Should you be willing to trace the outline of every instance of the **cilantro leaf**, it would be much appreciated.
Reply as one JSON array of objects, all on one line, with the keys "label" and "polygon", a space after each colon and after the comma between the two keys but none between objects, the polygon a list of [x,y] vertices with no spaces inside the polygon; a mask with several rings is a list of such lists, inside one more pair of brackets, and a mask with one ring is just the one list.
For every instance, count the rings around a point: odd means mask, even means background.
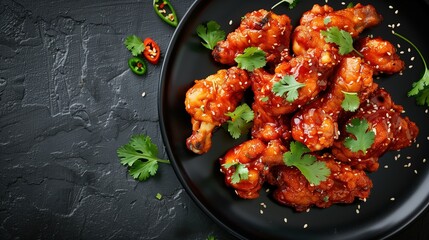
[{"label": "cilantro leaf", "polygon": [[429,106],[429,88],[426,88],[424,89],[418,93],[417,97],[416,95],[416,100],[418,105],[424,105]]},{"label": "cilantro leaf", "polygon": [[247,180],[248,178],[248,169],[246,165],[238,162],[234,162],[230,163],[226,163],[222,165],[227,169],[231,168],[229,167],[234,167],[235,169],[234,173],[231,176],[231,183],[236,184],[240,182],[242,180]]},{"label": "cilantro leaf", "polygon": [[263,67],[266,65],[266,61],[265,56],[266,58],[266,53],[262,50],[257,47],[249,47],[245,49],[243,53],[238,55],[235,59],[235,60],[238,64],[238,68],[240,68],[244,69],[248,71],[252,71],[255,69]]},{"label": "cilantro leaf", "polygon": [[423,55],[414,43],[400,34],[399,34],[395,32],[393,34],[401,38],[410,44],[418,53],[420,57],[421,58],[425,69],[423,74],[421,78],[417,81],[412,84],[412,89],[408,92],[408,96],[411,97],[411,96],[415,96],[417,101],[416,101],[418,105],[424,105],[429,106],[429,70],[427,64]]},{"label": "cilantro leaf", "polygon": [[350,111],[352,112],[356,111],[359,107],[360,103],[359,97],[358,97],[357,93],[351,92],[347,92],[343,91],[344,97],[344,99],[341,104],[342,108],[346,111]]},{"label": "cilantro leaf", "polygon": [[127,49],[130,50],[133,56],[137,56],[141,54],[144,51],[145,47],[144,43],[143,42],[140,38],[135,35],[130,35],[125,39],[124,43]]},{"label": "cilantro leaf", "polygon": [[351,123],[346,126],[346,131],[349,133],[354,135],[354,137],[347,137],[344,142],[344,145],[348,148],[353,152],[356,152],[361,151],[365,153],[366,153],[367,149],[371,147],[371,146],[374,142],[375,138],[375,134],[373,130],[369,130],[369,125],[366,119],[353,118],[350,122]]},{"label": "cilantro leaf", "polygon": [[141,135],[136,135],[131,137],[130,141],[126,144],[122,146],[117,149],[117,154],[121,161],[120,161],[122,165],[127,165],[129,168],[129,173],[134,179],[138,179],[139,181],[143,181],[147,179],[151,176],[155,175],[158,169],[158,162],[165,163],[169,163],[169,160],[165,160],[157,158],[158,150],[157,146],[153,144],[149,136]]},{"label": "cilantro leaf", "polygon": [[297,4],[300,1],[298,0],[282,0],[280,1],[270,8],[273,9],[279,5],[285,2],[289,4],[289,9],[293,9]]},{"label": "cilantro leaf", "polygon": [[222,29],[221,31],[221,27],[216,21],[212,20],[204,24],[202,24],[198,25],[196,31],[198,36],[203,40],[202,45],[211,50],[213,50],[217,43],[220,41],[224,40],[226,36],[225,32]]},{"label": "cilantro leaf", "polygon": [[298,93],[298,89],[305,86],[305,84],[303,83],[297,82],[294,77],[295,76],[289,75],[285,75],[280,81],[273,84],[272,91],[277,96],[284,97],[288,102],[292,102],[297,99],[299,95]]},{"label": "cilantro leaf", "polygon": [[288,166],[294,166],[298,168],[310,184],[319,185],[322,181],[326,180],[330,173],[330,169],[326,165],[326,163],[321,161],[317,161],[317,158],[315,156],[308,154],[310,151],[305,145],[299,142],[293,141],[290,144],[290,151],[283,154],[283,159],[284,163]]},{"label": "cilantro leaf", "polygon": [[253,121],[254,117],[254,113],[252,109],[245,103],[244,103],[239,106],[232,112],[224,113],[232,119],[227,121],[228,131],[234,139],[238,139],[241,135],[247,133],[251,126],[251,121]]},{"label": "cilantro leaf", "polygon": [[339,48],[339,52],[342,56],[343,55],[347,54],[354,50],[354,51],[360,55],[362,55],[361,53],[354,49],[353,44],[353,39],[350,33],[344,30],[340,30],[339,28],[335,26],[336,27],[331,27],[326,30],[326,31],[322,30],[321,33],[323,37],[324,37],[326,42],[333,43],[335,43]]}]

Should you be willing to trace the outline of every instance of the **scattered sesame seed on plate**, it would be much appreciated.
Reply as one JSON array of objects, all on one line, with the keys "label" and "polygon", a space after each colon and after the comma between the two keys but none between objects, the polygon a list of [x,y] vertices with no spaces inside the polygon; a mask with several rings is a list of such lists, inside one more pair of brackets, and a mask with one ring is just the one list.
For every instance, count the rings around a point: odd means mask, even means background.
[{"label": "scattered sesame seed on plate", "polygon": [[304,224],[303,228],[307,228],[308,226],[308,224]]},{"label": "scattered sesame seed on plate", "polygon": [[284,218],[283,220],[286,224],[287,222],[287,218]]},{"label": "scattered sesame seed on plate", "polygon": [[392,197],[391,196],[390,201],[395,201],[395,199],[396,198]]}]

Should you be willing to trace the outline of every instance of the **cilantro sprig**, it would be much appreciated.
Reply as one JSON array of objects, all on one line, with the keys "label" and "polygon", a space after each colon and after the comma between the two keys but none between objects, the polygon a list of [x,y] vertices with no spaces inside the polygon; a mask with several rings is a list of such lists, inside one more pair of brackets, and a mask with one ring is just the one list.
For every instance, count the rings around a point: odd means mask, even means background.
[{"label": "cilantro sprig", "polygon": [[254,70],[255,69],[264,67],[266,64],[266,53],[262,50],[257,47],[249,47],[245,49],[243,53],[236,56],[235,60],[238,64],[238,68],[244,69],[250,72]]},{"label": "cilantro sprig", "polygon": [[283,159],[284,163],[288,166],[294,166],[298,168],[310,184],[319,185],[321,181],[325,181],[330,174],[330,169],[326,166],[326,162],[318,161],[316,157],[310,154],[306,154],[310,152],[310,151],[305,145],[299,142],[293,141],[290,144],[290,151],[283,154]]},{"label": "cilantro sprig", "polygon": [[321,30],[321,33],[327,43],[335,43],[339,48],[339,54],[344,55],[354,51],[360,56],[362,56],[362,54],[353,47],[353,39],[350,33],[335,26],[329,28],[325,31],[326,30]]},{"label": "cilantro sprig", "polygon": [[354,137],[352,136],[347,137],[344,141],[344,145],[348,148],[353,152],[361,151],[366,154],[368,147],[369,149],[374,142],[375,138],[375,133],[373,130],[369,129],[369,125],[366,119],[353,118],[350,122],[350,124],[346,125],[346,131],[349,133],[354,135]]},{"label": "cilantro sprig", "polygon": [[128,50],[130,50],[133,56],[137,56],[141,54],[144,51],[145,47],[144,43],[143,42],[140,38],[135,35],[130,35],[125,39],[124,44]]},{"label": "cilantro sprig", "polygon": [[199,24],[197,27],[196,31],[198,36],[203,40],[202,45],[211,50],[213,50],[217,43],[220,41],[224,40],[226,36],[226,33],[222,30],[220,25],[219,25],[216,21],[212,20],[204,24]]},{"label": "cilantro sprig", "polygon": [[289,9],[293,9],[297,4],[300,1],[298,0],[282,0],[280,1],[271,7],[271,9],[273,9],[279,5],[283,3],[288,3]]},{"label": "cilantro sprig", "polygon": [[152,142],[150,137],[142,134],[138,135],[135,135],[131,137],[129,142],[122,146],[117,149],[117,154],[120,159],[121,164],[129,167],[129,173],[134,179],[138,179],[139,181],[143,181],[156,174],[158,169],[158,163],[170,163],[169,160],[160,159],[157,157],[158,153],[158,147]]},{"label": "cilantro sprig", "polygon": [[254,118],[254,113],[252,109],[245,103],[243,103],[234,110],[233,112],[228,112],[224,114],[228,116],[232,119],[227,121],[227,127],[228,131],[230,134],[234,139],[238,139],[242,134],[246,134],[250,128],[253,120]]},{"label": "cilantro sprig", "polygon": [[284,97],[288,102],[292,102],[296,100],[299,96],[298,89],[305,86],[305,84],[296,81],[294,76],[292,75],[284,75],[280,81],[273,84],[272,91],[277,96]]},{"label": "cilantro sprig", "polygon": [[418,81],[414,82],[413,81],[412,87],[407,94],[410,98],[412,96],[416,97],[416,101],[418,105],[424,105],[429,106],[429,70],[427,64],[423,55],[414,43],[400,34],[395,32],[393,34],[401,38],[410,44],[418,53],[423,62],[425,70],[422,76]]},{"label": "cilantro sprig", "polygon": [[240,182],[242,180],[247,180],[249,171],[246,165],[238,162],[233,162],[229,163],[226,163],[222,165],[227,169],[231,168],[229,167],[234,167],[235,169],[234,173],[231,176],[231,183],[236,184]]},{"label": "cilantro sprig", "polygon": [[342,108],[346,111],[354,112],[355,111],[359,108],[360,102],[359,98],[357,93],[353,92],[348,92],[342,91],[344,95],[344,98],[341,104]]}]

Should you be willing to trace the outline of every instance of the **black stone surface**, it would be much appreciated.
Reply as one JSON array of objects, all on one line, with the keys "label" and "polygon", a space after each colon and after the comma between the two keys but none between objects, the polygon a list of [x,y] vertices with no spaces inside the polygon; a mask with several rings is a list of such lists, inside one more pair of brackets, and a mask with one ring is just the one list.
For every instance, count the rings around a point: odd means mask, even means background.
[{"label": "black stone surface", "polygon": [[[127,142],[131,135],[141,133],[149,135],[160,148],[160,157],[166,157],[160,132],[157,108],[158,88],[161,65],[148,65],[148,74],[142,77],[134,75],[128,68],[126,62],[130,54],[123,44],[125,37],[134,33],[142,38],[150,37],[157,41],[164,54],[175,29],[161,21],[152,10],[152,0],[131,0],[127,1],[109,0],[100,1],[90,0],[67,1],[37,0],[0,0],[0,225],[0,239],[206,239],[210,234],[219,239],[236,239],[206,216],[192,201],[179,182],[171,166],[161,164],[157,176],[145,182],[138,182],[131,178],[117,158],[116,149]],[[427,211],[391,239],[429,239],[429,212]],[[172,0],[179,18],[183,17],[193,0]],[[164,197],[159,201],[155,196],[159,192]]]}]

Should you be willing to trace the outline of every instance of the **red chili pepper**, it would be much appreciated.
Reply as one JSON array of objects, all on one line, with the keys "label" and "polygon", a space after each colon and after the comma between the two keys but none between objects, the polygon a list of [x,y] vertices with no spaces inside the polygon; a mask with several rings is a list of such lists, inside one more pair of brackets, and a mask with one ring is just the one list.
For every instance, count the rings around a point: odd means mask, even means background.
[{"label": "red chili pepper", "polygon": [[145,48],[143,52],[144,57],[152,64],[157,64],[160,58],[160,56],[161,54],[159,45],[152,39],[151,38],[147,38],[144,40],[144,44]]}]

